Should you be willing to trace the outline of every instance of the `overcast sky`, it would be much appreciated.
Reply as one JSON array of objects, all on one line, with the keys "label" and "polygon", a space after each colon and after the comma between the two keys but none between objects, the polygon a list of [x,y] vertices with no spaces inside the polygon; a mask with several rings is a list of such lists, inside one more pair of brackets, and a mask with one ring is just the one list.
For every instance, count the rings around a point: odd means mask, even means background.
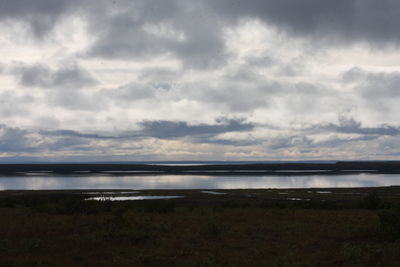
[{"label": "overcast sky", "polygon": [[0,0],[0,161],[43,160],[305,160],[400,159],[400,1],[388,0],[135,0]]}]

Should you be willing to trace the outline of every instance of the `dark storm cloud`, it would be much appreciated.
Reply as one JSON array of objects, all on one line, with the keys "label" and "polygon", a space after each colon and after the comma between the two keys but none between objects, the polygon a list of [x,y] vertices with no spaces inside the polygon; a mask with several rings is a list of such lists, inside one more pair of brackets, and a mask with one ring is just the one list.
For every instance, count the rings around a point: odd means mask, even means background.
[{"label": "dark storm cloud", "polygon": [[350,41],[365,41],[373,43],[384,44],[389,41],[399,42],[400,38],[399,32],[400,18],[400,2],[395,0],[384,0],[380,1],[370,0],[338,0],[334,1],[326,0],[251,0],[247,1],[235,0],[222,0],[218,1],[210,1],[210,5],[214,6],[219,13],[224,15],[227,20],[235,21],[240,18],[252,18],[256,17],[289,33],[289,34],[333,40]]},{"label": "dark storm cloud", "polygon": [[18,82],[22,85],[28,87],[57,88],[76,88],[93,85],[97,83],[97,82],[86,70],[75,64],[67,64],[62,67],[58,69],[53,69],[43,64],[35,64],[31,65],[22,65],[14,68],[14,75],[16,75]]},{"label": "dark storm cloud", "polygon": [[339,117],[339,124],[328,123],[328,124],[315,125],[307,129],[307,130],[316,132],[320,131],[341,133],[350,134],[370,135],[385,136],[395,136],[400,135],[400,128],[390,125],[382,125],[378,127],[363,127],[361,122],[357,121],[353,118]]}]

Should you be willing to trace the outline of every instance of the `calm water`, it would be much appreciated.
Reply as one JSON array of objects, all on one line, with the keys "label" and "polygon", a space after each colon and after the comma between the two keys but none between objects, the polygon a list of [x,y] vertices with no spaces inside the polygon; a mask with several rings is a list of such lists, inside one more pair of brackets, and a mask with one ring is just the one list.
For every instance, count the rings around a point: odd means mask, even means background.
[{"label": "calm water", "polygon": [[170,199],[183,198],[183,196],[121,196],[113,196],[105,197],[107,196],[102,196],[100,197],[94,197],[86,199],[86,200],[105,201],[118,201],[137,200],[153,200]]},{"label": "calm water", "polygon": [[81,189],[179,189],[231,189],[262,188],[312,188],[335,187],[372,187],[381,186],[400,185],[400,175],[374,174],[340,175],[322,175],[300,176],[216,176],[182,175],[138,176],[76,176],[72,177],[58,176],[40,174],[33,176],[5,177],[0,177],[0,190],[58,190]]}]

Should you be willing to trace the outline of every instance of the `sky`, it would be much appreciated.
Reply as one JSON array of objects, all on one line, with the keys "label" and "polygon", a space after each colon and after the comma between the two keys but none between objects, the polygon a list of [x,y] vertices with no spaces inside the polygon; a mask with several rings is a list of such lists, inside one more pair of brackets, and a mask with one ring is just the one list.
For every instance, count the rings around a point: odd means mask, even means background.
[{"label": "sky", "polygon": [[195,0],[0,0],[0,162],[41,161],[236,160],[400,160],[400,2],[395,0]]}]

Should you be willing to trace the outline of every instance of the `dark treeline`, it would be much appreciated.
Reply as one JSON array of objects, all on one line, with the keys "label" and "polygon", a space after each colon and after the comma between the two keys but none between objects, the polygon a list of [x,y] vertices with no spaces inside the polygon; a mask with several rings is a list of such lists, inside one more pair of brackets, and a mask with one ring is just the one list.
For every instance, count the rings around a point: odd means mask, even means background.
[{"label": "dark treeline", "polygon": [[289,163],[245,164],[216,164],[194,165],[165,165],[143,164],[72,164],[68,163],[62,164],[0,164],[0,174],[5,175],[22,175],[27,172],[48,172],[56,174],[75,174],[79,173],[81,175],[97,173],[107,173],[115,175],[121,174],[125,175],[144,174],[179,174],[242,175],[289,175],[326,174],[342,174],[366,172],[377,173],[400,173],[400,161],[388,161],[386,162],[347,162],[325,163]]}]

